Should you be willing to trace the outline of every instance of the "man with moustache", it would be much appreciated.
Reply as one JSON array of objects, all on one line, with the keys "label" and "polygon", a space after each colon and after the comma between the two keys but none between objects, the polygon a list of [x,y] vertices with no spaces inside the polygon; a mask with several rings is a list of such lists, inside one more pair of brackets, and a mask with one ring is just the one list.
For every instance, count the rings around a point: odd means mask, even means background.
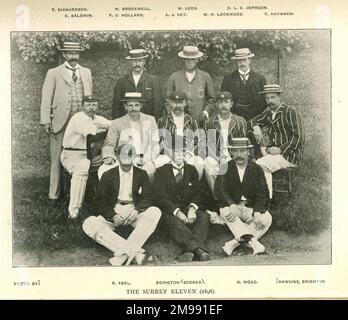
[{"label": "man with moustache", "polygon": [[[136,155],[134,146],[130,144],[120,144],[117,148],[116,155],[119,166],[116,167],[104,173],[98,186],[96,206],[98,216],[92,216],[86,219],[82,226],[84,232],[94,240],[113,252],[114,256],[109,259],[109,263],[113,266],[129,265],[134,260],[139,265],[143,264],[146,256],[145,251],[142,247],[147,240],[154,231],[161,216],[161,211],[152,205],[153,202],[152,191],[148,176],[145,171],[133,165]],[[114,231],[120,227],[131,225],[134,229],[126,240]]]},{"label": "man with moustache", "polygon": [[[181,91],[185,92],[188,102],[188,107],[187,105],[188,112],[197,123],[201,126],[204,122],[212,114],[215,109],[215,92],[211,76],[207,73],[197,68],[198,63],[203,54],[196,46],[184,46],[182,51],[179,52],[178,56],[184,60],[185,67],[182,70],[172,73],[168,79],[166,87],[166,98],[168,99],[170,95],[173,91]],[[169,106],[167,103],[167,112],[170,112]]]},{"label": "man with moustache", "polygon": [[259,115],[248,121],[248,128],[252,130],[255,136],[255,140],[258,144],[262,139],[261,127],[265,127],[268,129],[269,143],[267,147],[261,147],[262,157],[255,162],[262,167],[264,171],[271,199],[273,194],[272,183],[272,173],[285,168],[296,167],[302,163],[305,138],[304,126],[301,114],[293,107],[287,105],[283,102],[280,94],[283,92],[276,83],[271,85],[265,85],[260,94],[264,95],[268,107]]},{"label": "man with moustache", "polygon": [[202,177],[204,168],[204,162],[202,158],[197,155],[198,153],[200,139],[205,138],[199,136],[198,125],[196,121],[189,114],[185,112],[185,108],[187,105],[187,100],[185,92],[181,91],[173,91],[169,98],[170,112],[165,114],[158,120],[158,124],[160,140],[160,154],[155,161],[156,168],[157,168],[167,163],[171,162],[171,147],[172,137],[175,135],[183,136],[185,149],[185,161],[195,167],[200,178]]},{"label": "man with moustache", "polygon": [[119,118],[125,115],[125,110],[121,100],[126,92],[141,92],[144,101],[143,102],[142,113],[144,113],[153,116],[157,119],[162,116],[163,112],[164,103],[161,83],[159,78],[145,71],[145,65],[148,55],[144,49],[136,49],[130,50],[129,55],[125,58],[130,62],[131,68],[131,72],[127,74],[118,80],[114,90],[112,106],[112,118],[114,119]]},{"label": "man with moustache", "polygon": [[250,143],[248,138],[232,138],[231,145],[232,160],[228,162],[228,167],[226,172],[218,177],[215,184],[215,195],[220,208],[219,212],[221,220],[228,226],[235,238],[227,242],[223,247],[224,252],[229,256],[241,244],[245,244],[253,249],[253,255],[261,254],[265,252],[265,248],[258,240],[266,233],[270,226],[273,218],[267,210],[268,192],[266,183],[262,168],[249,160],[249,150],[253,147]]},{"label": "man with moustache", "polygon": [[246,121],[260,114],[265,109],[266,105],[264,97],[258,94],[266,83],[266,78],[262,75],[250,69],[251,62],[251,58],[255,56],[250,50],[249,48],[241,48],[235,50],[231,59],[237,61],[238,70],[237,70],[232,73],[225,76],[221,86],[221,91],[227,91],[231,92],[233,99],[233,105],[232,112],[237,115],[243,117]]},{"label": "man with moustache", "polygon": [[86,148],[87,142],[87,135],[94,135],[100,132],[108,130],[111,121],[103,117],[95,114],[98,108],[98,100],[91,96],[86,96],[83,98],[82,111],[75,114],[74,115],[69,122],[64,134],[63,143],[63,150],[61,154],[61,162],[64,168],[72,175],[70,189],[70,201],[68,210],[69,214],[68,217],[72,219],[77,218],[80,209],[83,203],[89,172],[90,166],[98,167],[102,161],[101,157],[96,157],[90,161],[87,157],[87,152]]},{"label": "man with moustache", "polygon": [[212,193],[214,189],[214,183],[218,174],[223,173],[226,168],[227,163],[231,160],[231,157],[228,148],[233,138],[246,137],[246,121],[241,117],[234,114],[230,111],[232,107],[232,93],[223,91],[218,94],[216,99],[217,111],[208,119],[204,125],[207,139],[208,155],[205,159],[205,178]]},{"label": "man with moustache", "polygon": [[62,172],[60,160],[63,138],[66,127],[71,117],[81,108],[83,96],[87,96],[92,94],[92,78],[90,69],[83,67],[78,64],[80,52],[85,50],[76,42],[64,42],[63,45],[59,50],[63,52],[63,56],[65,60],[63,64],[55,68],[48,70],[44,83],[42,91],[41,112],[41,118],[40,122],[46,132],[49,136],[50,146],[50,154],[51,162],[50,175],[49,198],[51,202],[55,202],[60,198],[61,184],[61,174]]},{"label": "man with moustache", "polygon": [[189,262],[193,260],[200,261],[205,261],[210,259],[210,255],[205,246],[205,242],[207,237],[210,221],[208,213],[200,209],[201,197],[199,193],[199,181],[198,174],[194,167],[186,163],[184,155],[185,154],[183,136],[173,136],[171,159],[171,163],[166,164],[156,170],[155,176],[154,187],[155,202],[162,212],[162,223],[173,240],[182,247],[184,252],[177,259],[182,262]]},{"label": "man with moustache", "polygon": [[158,155],[159,151],[159,143],[158,128],[154,117],[141,112],[144,100],[142,96],[141,92],[126,92],[124,97],[121,101],[124,103],[124,107],[127,113],[123,116],[112,121],[102,149],[103,163],[98,172],[99,178],[107,170],[118,165],[117,159],[114,152],[118,145],[129,143],[134,145],[136,152],[136,158],[134,162],[135,166],[139,167],[146,171],[149,176],[151,182],[153,182],[154,173],[156,169],[154,162]]}]

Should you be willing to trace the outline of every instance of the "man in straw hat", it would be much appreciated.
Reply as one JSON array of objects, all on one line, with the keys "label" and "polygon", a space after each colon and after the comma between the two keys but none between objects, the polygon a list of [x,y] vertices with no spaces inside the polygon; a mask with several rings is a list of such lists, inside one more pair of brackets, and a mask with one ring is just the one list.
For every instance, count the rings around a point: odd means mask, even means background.
[{"label": "man in straw hat", "polygon": [[269,188],[270,198],[272,198],[272,173],[281,169],[298,166],[302,162],[305,137],[304,128],[302,118],[299,112],[293,107],[288,106],[282,102],[281,95],[282,91],[279,85],[273,84],[269,85],[265,85],[260,94],[264,95],[268,106],[261,114],[255,117],[248,122],[248,127],[253,130],[257,143],[261,142],[262,136],[261,127],[265,127],[268,129],[269,143],[267,147],[261,147],[263,156],[256,161],[264,170],[267,183]]},{"label": "man in straw hat", "polygon": [[62,142],[65,130],[68,123],[73,114],[80,110],[83,96],[92,95],[92,78],[90,69],[83,67],[78,64],[80,52],[85,50],[76,42],[64,42],[62,47],[58,48],[62,53],[65,60],[63,64],[55,68],[48,70],[42,91],[41,112],[41,118],[40,122],[49,136],[50,142],[50,151],[51,163],[50,176],[49,199],[54,202],[60,198],[61,172],[61,168],[60,157],[62,149]]},{"label": "man in straw hat", "polygon": [[225,76],[221,86],[221,91],[230,91],[233,97],[233,103],[232,112],[237,115],[241,116],[248,120],[259,114],[265,109],[266,105],[264,98],[258,94],[266,83],[266,78],[262,75],[250,69],[251,62],[251,58],[255,56],[250,50],[249,48],[241,48],[235,50],[231,59],[237,62],[238,69],[232,73]]},{"label": "man in straw hat", "polygon": [[[114,266],[127,265],[131,263],[134,258],[136,263],[140,265],[144,262],[145,256],[145,251],[142,247],[151,234],[153,233],[161,216],[161,211],[152,205],[152,190],[148,176],[144,170],[133,166],[133,162],[136,156],[134,146],[130,144],[122,144],[117,147],[116,155],[119,165],[105,173],[102,177],[98,186],[96,206],[98,216],[92,216],[86,219],[82,226],[85,233],[97,242],[113,252],[114,256],[108,262]],[[128,238],[125,239],[113,231],[122,226],[126,226],[131,225],[134,229]]]},{"label": "man in straw hat", "polygon": [[129,55],[125,58],[130,62],[131,68],[131,72],[130,72],[118,80],[114,90],[112,106],[112,118],[115,119],[125,115],[125,111],[121,100],[124,96],[125,92],[141,92],[144,100],[143,105],[142,112],[146,114],[154,116],[157,119],[162,116],[164,105],[161,82],[159,78],[145,71],[145,65],[148,55],[144,49],[136,49],[130,50]]},{"label": "man in straw hat", "polygon": [[162,222],[167,231],[172,239],[182,247],[184,252],[177,259],[182,262],[188,262],[194,260],[201,261],[210,260],[210,255],[205,247],[205,241],[207,237],[210,222],[208,213],[200,209],[201,197],[199,193],[199,181],[198,174],[195,168],[185,162],[185,152],[183,136],[172,136],[171,162],[157,169],[155,176],[154,188],[155,202],[162,212]]},{"label": "man in straw hat", "polygon": [[[214,99],[215,101],[215,93],[212,78],[208,73],[204,72],[197,68],[198,63],[203,54],[196,46],[184,46],[182,51],[178,52],[178,56],[183,59],[185,67],[181,70],[171,74],[167,82],[166,89],[166,98],[168,99],[170,95],[173,91],[182,91],[186,94],[188,102],[187,108],[189,113],[197,123],[201,126],[206,119],[212,114],[215,109]],[[169,107],[166,112],[170,112]]]},{"label": "man in straw hat", "polygon": [[92,161],[87,158],[87,152],[86,148],[87,142],[87,135],[94,135],[100,132],[108,130],[111,121],[103,117],[95,114],[98,108],[98,100],[91,96],[85,96],[83,99],[82,111],[75,113],[69,122],[65,131],[63,141],[63,150],[61,154],[61,162],[64,167],[72,176],[70,189],[69,218],[77,218],[80,209],[83,203],[90,167],[98,167],[102,161],[101,156],[92,158]]},{"label": "man in straw hat", "polygon": [[134,163],[137,166],[142,168],[148,173],[151,183],[153,180],[155,169],[154,161],[158,155],[159,151],[159,143],[158,128],[154,117],[141,112],[144,100],[142,96],[141,92],[126,92],[124,97],[121,101],[123,102],[127,113],[123,116],[112,121],[102,149],[103,163],[98,172],[99,178],[107,170],[118,165],[117,159],[114,151],[120,144],[129,143],[133,144],[135,148],[137,156]]},{"label": "man in straw hat", "polygon": [[253,255],[260,254],[265,252],[265,248],[258,240],[270,227],[272,220],[271,214],[267,211],[268,191],[264,175],[262,168],[248,159],[249,155],[249,150],[253,147],[250,143],[248,138],[236,138],[232,139],[231,150],[233,160],[228,163],[228,168],[225,174],[218,176],[215,185],[215,193],[220,209],[220,216],[234,235],[234,239],[225,243],[223,249],[227,255],[231,255],[234,250],[241,244],[245,244],[253,249]]}]

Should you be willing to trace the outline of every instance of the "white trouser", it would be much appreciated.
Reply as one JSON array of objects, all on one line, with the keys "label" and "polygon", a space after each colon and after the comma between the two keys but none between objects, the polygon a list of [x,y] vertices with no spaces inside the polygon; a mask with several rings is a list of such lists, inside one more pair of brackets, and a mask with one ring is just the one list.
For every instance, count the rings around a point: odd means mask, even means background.
[{"label": "white trouser", "polygon": [[233,234],[236,240],[239,242],[242,236],[247,234],[251,235],[257,239],[261,238],[268,230],[270,227],[272,222],[272,218],[271,214],[267,211],[261,214],[262,223],[265,227],[260,230],[258,230],[255,225],[255,217],[252,217],[252,220],[248,223],[244,222],[246,216],[251,216],[253,212],[253,209],[242,205],[237,205],[238,209],[236,220],[233,222],[229,222],[225,217],[222,210],[221,214],[226,224]]},{"label": "white trouser", "polygon": [[260,158],[256,161],[256,164],[260,165],[264,171],[264,173],[267,185],[269,190],[269,195],[271,199],[273,195],[272,178],[272,173],[278,171],[278,170],[292,167],[296,167],[297,166],[293,164],[288,161],[281,155],[276,155],[266,154],[266,155]]},{"label": "white trouser", "polygon": [[215,158],[208,156],[204,161],[205,174],[205,178],[212,193],[214,194],[214,185],[217,175],[226,173],[227,169],[228,163],[231,159],[231,157],[224,157],[220,159],[220,162],[215,159]]},{"label": "white trouser", "polygon": [[[135,164],[133,164],[137,167],[142,169],[146,171],[150,180],[151,183],[153,183],[155,171],[156,171],[156,168],[153,162],[150,161],[145,163],[144,164],[143,166],[139,166]],[[98,170],[98,176],[99,180],[100,180],[104,172],[105,172],[119,165],[118,161],[117,160],[111,165],[102,164]]]},{"label": "white trouser", "polygon": [[[127,239],[125,239],[113,231],[115,229],[115,225],[111,222],[106,221],[103,216],[92,216],[87,218],[84,222],[82,226],[85,233],[94,240],[113,252],[116,256],[125,253],[130,256],[135,253],[142,251],[142,246],[154,231],[161,216],[161,211],[156,207],[151,207],[139,214],[137,220],[130,225],[135,229],[133,231]],[[134,210],[134,206],[126,205],[130,210]]]},{"label": "white trouser", "polygon": [[61,162],[65,169],[72,175],[70,189],[70,193],[69,212],[73,212],[76,210],[80,209],[83,203],[88,177],[90,165],[90,160],[87,159],[87,155],[86,151],[75,151],[63,150],[61,156]]},{"label": "white trouser", "polygon": [[[185,156],[185,162],[193,166],[194,166],[197,171],[200,180],[202,176],[204,169],[204,161],[201,157],[193,155],[186,153]],[[155,160],[154,162],[156,169],[164,165],[165,164],[169,163],[173,160],[167,155],[159,155]]]}]

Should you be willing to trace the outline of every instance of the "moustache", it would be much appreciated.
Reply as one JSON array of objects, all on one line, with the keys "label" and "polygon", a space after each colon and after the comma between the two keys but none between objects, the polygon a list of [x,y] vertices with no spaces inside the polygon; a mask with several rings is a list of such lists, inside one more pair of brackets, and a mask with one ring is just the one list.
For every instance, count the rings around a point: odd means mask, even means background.
[{"label": "moustache", "polygon": [[234,158],[236,159],[234,160],[238,161],[241,160],[239,161],[245,160],[245,158],[240,156],[238,156]]}]

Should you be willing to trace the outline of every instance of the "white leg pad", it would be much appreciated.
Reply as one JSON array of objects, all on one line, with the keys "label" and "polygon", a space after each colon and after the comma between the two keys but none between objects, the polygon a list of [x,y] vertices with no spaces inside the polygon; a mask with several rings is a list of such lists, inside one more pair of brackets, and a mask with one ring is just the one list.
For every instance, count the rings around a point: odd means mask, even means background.
[{"label": "white leg pad", "polygon": [[240,241],[242,236],[246,234],[250,234],[250,232],[247,224],[241,221],[239,217],[236,217],[236,220],[233,222],[228,221],[223,214],[221,214],[225,221],[228,227],[234,236],[237,241]]},{"label": "white leg pad", "polygon": [[267,211],[266,212],[262,214],[262,223],[263,223],[265,227],[263,229],[259,230],[256,229],[255,225],[254,218],[248,226],[249,232],[251,234],[257,239],[259,239],[267,232],[270,227],[272,223],[272,218],[271,214]]}]

